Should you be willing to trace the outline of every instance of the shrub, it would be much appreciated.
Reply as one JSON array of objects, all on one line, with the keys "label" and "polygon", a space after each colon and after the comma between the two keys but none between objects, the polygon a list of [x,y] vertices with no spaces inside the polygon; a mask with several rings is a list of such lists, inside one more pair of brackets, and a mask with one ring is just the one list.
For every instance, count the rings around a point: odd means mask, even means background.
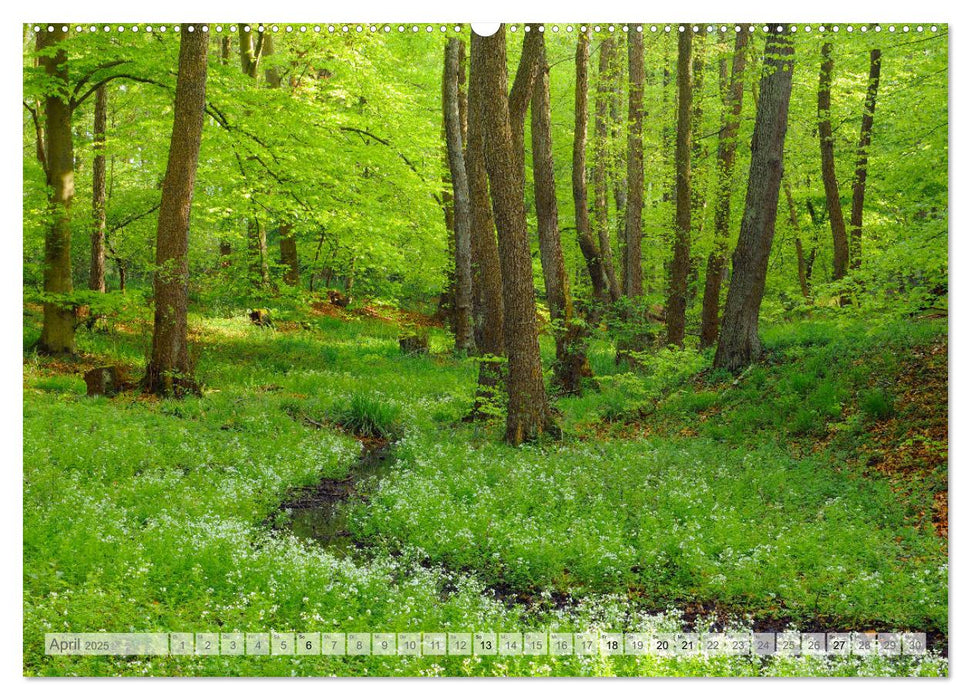
[{"label": "shrub", "polygon": [[891,417],[894,413],[893,399],[886,390],[879,388],[864,391],[861,395],[860,400],[860,407],[865,415],[874,420],[885,420]]},{"label": "shrub", "polygon": [[331,409],[331,417],[334,422],[358,436],[388,439],[392,439],[399,431],[400,427],[398,423],[399,410],[394,404],[372,395],[366,394],[353,394],[348,402],[341,406],[336,406]]}]

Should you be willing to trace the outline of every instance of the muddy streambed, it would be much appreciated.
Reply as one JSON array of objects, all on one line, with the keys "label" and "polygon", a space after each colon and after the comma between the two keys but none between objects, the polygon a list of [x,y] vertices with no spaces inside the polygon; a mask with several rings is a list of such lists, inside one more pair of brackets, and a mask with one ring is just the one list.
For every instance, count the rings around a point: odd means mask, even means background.
[{"label": "muddy streambed", "polygon": [[356,544],[347,526],[347,515],[344,505],[352,496],[359,495],[366,497],[367,492],[374,489],[382,478],[389,473],[395,461],[392,445],[385,441],[362,441],[362,454],[351,466],[346,477],[340,478],[326,478],[316,483],[290,491],[274,516],[271,525],[275,530],[288,530],[301,539],[310,540],[336,554],[348,555],[356,548]]}]

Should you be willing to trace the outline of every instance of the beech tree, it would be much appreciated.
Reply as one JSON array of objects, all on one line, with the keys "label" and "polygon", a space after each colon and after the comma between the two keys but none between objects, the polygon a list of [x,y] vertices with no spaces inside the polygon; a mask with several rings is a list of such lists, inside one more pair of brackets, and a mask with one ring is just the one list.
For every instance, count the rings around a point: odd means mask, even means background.
[{"label": "beech tree", "polygon": [[105,137],[107,117],[107,85],[102,85],[96,91],[94,115],[94,136],[95,155],[93,166],[91,250],[90,257],[89,288],[94,291],[105,292],[105,267],[106,261],[105,246],[106,224],[106,178]]},{"label": "beech tree", "polygon": [[45,237],[44,252],[44,317],[42,331],[37,348],[40,353],[55,355],[75,353],[75,326],[76,314],[73,306],[63,298],[73,291],[71,255],[71,208],[75,194],[74,179],[74,155],[72,125],[73,106],[69,97],[68,57],[62,43],[67,37],[69,28],[56,22],[37,33],[36,42],[39,63],[51,84],[44,98],[42,128],[36,113],[37,135],[37,153],[45,171],[48,190],[48,203],[50,220]]},{"label": "beech tree", "polygon": [[582,378],[593,375],[583,348],[582,326],[576,323],[560,238],[554,174],[550,109],[549,70],[542,33],[535,32],[539,42],[538,71],[533,88],[531,107],[531,130],[533,173],[540,254],[548,303],[556,341],[556,362],[554,366],[554,385],[565,394],[576,394],[580,392]]},{"label": "beech tree", "polygon": [[485,96],[482,51],[476,47],[480,39],[473,31],[471,36],[469,80],[467,145],[465,154],[470,203],[470,229],[471,273],[475,346],[480,356],[476,399],[471,418],[484,418],[489,414],[482,409],[493,401],[502,377],[502,358],[505,353],[503,328],[504,322],[501,270],[495,224],[492,212],[485,160],[485,148],[487,132],[484,107]]},{"label": "beech tree", "polygon": [[741,25],[741,31],[736,32],[731,70],[724,96],[722,123],[717,152],[713,234],[713,248],[708,257],[706,272],[701,321],[700,344],[702,348],[712,346],[717,338],[722,278],[726,259],[731,218],[731,201],[733,189],[734,167],[744,91],[744,73],[749,35],[748,25]]},{"label": "beech tree", "polygon": [[818,131],[820,145],[822,178],[824,185],[827,209],[833,240],[833,279],[838,280],[846,276],[849,259],[849,248],[836,175],[833,134],[830,112],[831,108],[831,87],[834,64],[832,56],[833,42],[827,41],[822,44],[822,59],[819,76],[817,99]]},{"label": "beech tree", "polygon": [[514,445],[557,431],[546,398],[538,341],[530,251],[523,191],[517,170],[517,158],[514,152],[507,88],[505,31],[502,26],[491,37],[475,37],[471,51],[480,53],[483,122],[489,138],[486,143],[485,158],[498,237],[502,283],[505,346],[508,361],[506,441]]},{"label": "beech tree", "polygon": [[448,161],[451,175],[453,211],[455,268],[454,303],[454,324],[455,346],[457,350],[469,352],[475,350],[472,317],[472,286],[469,189],[465,161],[461,117],[459,106],[459,78],[461,58],[464,45],[460,38],[450,38],[446,44],[443,86],[443,103]]},{"label": "beech tree", "polygon": [[616,275],[609,223],[608,193],[609,129],[608,125],[611,103],[613,99],[611,79],[615,48],[613,38],[605,38],[599,46],[598,79],[596,88],[593,184],[594,190],[594,221],[610,299],[614,303],[620,298],[622,291]]},{"label": "beech tree", "polygon": [[162,395],[179,395],[196,390],[188,350],[187,327],[188,279],[188,238],[191,209],[206,103],[206,86],[209,32],[202,31],[201,25],[182,24],[181,28],[178,75],[175,94],[174,117],[168,162],[162,188],[162,200],[159,212],[156,241],[156,269],[153,282],[155,309],[151,356],[143,383],[146,391]]},{"label": "beech tree", "polygon": [[691,144],[692,97],[692,30],[685,25],[679,35],[677,79],[678,95],[678,112],[675,157],[676,179],[675,194],[676,204],[673,255],[670,271],[668,300],[666,309],[667,345],[684,346],[687,283],[690,261],[691,217],[692,209],[690,148]]},{"label": "beech tree", "polygon": [[882,60],[880,48],[870,50],[869,71],[866,96],[861,123],[860,137],[857,149],[856,166],[853,183],[849,238],[849,248],[850,268],[860,268],[862,257],[862,223],[866,186],[868,162]]},{"label": "beech tree", "polygon": [[783,154],[792,86],[793,42],[788,25],[773,25],[766,41],[756,114],[747,192],[739,239],[732,260],[732,273],[721,331],[714,361],[714,367],[736,371],[758,359],[762,353],[758,334],[758,317],[765,285],[769,256],[774,235],[783,167]]},{"label": "beech tree", "polygon": [[577,238],[592,284],[594,307],[603,302],[607,296],[607,280],[600,250],[592,234],[588,205],[587,173],[586,162],[588,115],[588,79],[590,30],[587,26],[584,31],[579,31],[575,57],[576,82],[575,87],[575,111],[572,172],[572,187]]},{"label": "beech tree", "polygon": [[644,60],[643,34],[635,25],[629,25],[628,34],[629,95],[628,99],[627,184],[624,237],[624,294],[631,299],[643,295],[643,281],[641,257],[642,221],[644,174],[642,132],[643,126]]}]

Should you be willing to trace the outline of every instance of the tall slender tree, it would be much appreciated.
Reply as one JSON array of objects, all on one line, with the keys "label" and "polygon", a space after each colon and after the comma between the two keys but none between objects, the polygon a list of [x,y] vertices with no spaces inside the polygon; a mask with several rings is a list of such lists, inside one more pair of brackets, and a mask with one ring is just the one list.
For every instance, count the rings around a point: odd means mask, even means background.
[{"label": "tall slender tree", "polygon": [[41,336],[37,346],[39,352],[52,355],[75,354],[75,326],[76,316],[74,307],[62,297],[73,292],[71,256],[71,208],[75,194],[72,119],[73,108],[67,96],[70,94],[67,52],[63,45],[69,28],[56,22],[36,34],[36,47],[39,53],[39,63],[51,85],[44,99],[44,126],[38,137],[38,155],[45,170],[48,189],[48,202],[50,221],[45,235],[44,258],[44,291],[47,296],[44,302],[44,318]]},{"label": "tall slender tree", "polygon": [[101,85],[96,90],[93,137],[95,154],[92,171],[92,220],[89,283],[89,288],[94,291],[105,292],[105,271],[106,259],[105,246],[106,224],[106,201],[107,197],[106,180],[106,166],[105,149],[107,114],[107,85]]},{"label": "tall slender tree", "polygon": [[629,70],[627,162],[627,186],[624,239],[624,294],[631,299],[643,295],[643,280],[641,256],[642,222],[644,175],[642,131],[643,127],[644,61],[643,33],[637,25],[628,25],[628,62]]},{"label": "tall slender tree", "polygon": [[721,286],[728,245],[734,175],[734,167],[744,91],[744,75],[749,35],[748,25],[741,25],[741,31],[736,32],[731,71],[725,90],[717,155],[714,212],[713,247],[707,262],[701,321],[700,346],[704,348],[713,345],[717,339]]},{"label": "tall slender tree", "polygon": [[184,24],[181,28],[178,74],[175,94],[174,119],[157,228],[156,265],[153,282],[155,309],[152,349],[143,384],[147,391],[161,395],[180,395],[195,390],[188,350],[187,328],[188,280],[188,238],[192,200],[199,155],[206,102],[206,87],[209,33],[202,30],[201,25]]},{"label": "tall slender tree", "polygon": [[516,168],[517,158],[514,152],[507,88],[505,30],[502,26],[491,37],[475,37],[472,50],[481,52],[483,120],[486,132],[485,158],[498,237],[502,278],[505,347],[508,360],[506,441],[515,445],[558,431],[547,403],[539,350],[529,241],[527,232],[524,195]]},{"label": "tall slender tree", "polygon": [[608,122],[610,117],[610,104],[613,98],[612,74],[615,49],[613,39],[608,37],[601,42],[599,49],[599,58],[596,91],[593,183],[594,191],[594,219],[610,300],[614,302],[620,298],[622,291],[616,275],[609,222],[608,177],[608,167],[610,155]]},{"label": "tall slender tree", "polygon": [[784,175],[782,185],[786,199],[789,215],[789,222],[793,232],[794,242],[797,258],[797,275],[802,295],[808,301],[810,298],[806,261],[801,236],[798,212],[791,190],[791,186],[788,180]]},{"label": "tall slender tree", "polygon": [[575,90],[575,112],[572,171],[572,188],[574,204],[575,220],[578,242],[591,279],[594,303],[591,308],[597,308],[607,297],[607,278],[605,273],[600,249],[592,234],[588,205],[587,173],[586,160],[588,121],[588,86],[590,29],[586,27],[579,30],[575,58],[576,77]]},{"label": "tall slender tree", "polygon": [[870,51],[868,83],[861,125],[860,137],[857,149],[856,166],[853,183],[849,238],[849,251],[850,267],[855,269],[860,267],[862,259],[862,223],[867,176],[868,162],[882,60],[880,49],[876,48]]},{"label": "tall slender tree", "polygon": [[818,133],[820,144],[822,175],[831,230],[833,238],[833,279],[838,280],[845,276],[848,268],[849,250],[847,237],[835,169],[834,143],[831,119],[831,87],[834,64],[832,56],[834,43],[827,41],[822,45],[822,58],[817,96]]},{"label": "tall slender tree", "polygon": [[466,170],[462,129],[462,122],[459,104],[459,80],[461,57],[465,46],[461,39],[454,37],[447,41],[445,49],[445,62],[443,84],[443,106],[449,167],[451,174],[454,234],[455,272],[454,330],[456,351],[472,352],[475,348],[472,315],[472,285],[469,188]]},{"label": "tall slender tree", "polygon": [[667,344],[684,347],[687,283],[690,264],[691,215],[692,211],[691,192],[691,166],[692,74],[692,32],[690,26],[683,26],[679,36],[677,77],[678,97],[678,113],[675,158],[676,178],[676,195],[675,232],[666,312],[667,334]]},{"label": "tall slender tree", "polygon": [[531,106],[531,134],[533,173],[540,254],[548,303],[556,341],[556,362],[554,366],[554,385],[565,394],[576,394],[580,392],[582,378],[592,375],[584,350],[582,326],[576,322],[564,261],[559,228],[553,162],[549,70],[542,33],[536,32],[539,39],[538,71],[534,85]]},{"label": "tall slender tree", "polygon": [[793,40],[786,24],[773,25],[766,41],[756,114],[747,192],[739,239],[733,257],[732,274],[721,331],[714,361],[714,367],[735,371],[757,360],[762,353],[758,333],[758,320],[775,228],[783,166],[783,154],[792,84]]}]

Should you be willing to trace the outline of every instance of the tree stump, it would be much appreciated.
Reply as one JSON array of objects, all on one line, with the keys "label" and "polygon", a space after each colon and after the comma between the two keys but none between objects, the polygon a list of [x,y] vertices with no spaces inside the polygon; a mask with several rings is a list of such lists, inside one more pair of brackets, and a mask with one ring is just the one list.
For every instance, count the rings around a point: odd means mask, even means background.
[{"label": "tree stump", "polygon": [[399,337],[399,346],[402,352],[408,355],[427,355],[429,352],[429,341],[427,336],[413,334]]},{"label": "tree stump", "polygon": [[125,390],[128,386],[127,376],[123,368],[116,366],[106,366],[92,369],[84,374],[84,379],[87,389],[87,396],[101,396],[112,397]]},{"label": "tree stump", "polygon": [[250,319],[253,324],[262,327],[272,327],[273,323],[269,311],[266,309],[252,309],[249,314]]},{"label": "tree stump", "polygon": [[347,308],[350,302],[350,298],[337,290],[327,290],[328,297],[331,304],[339,308]]}]

